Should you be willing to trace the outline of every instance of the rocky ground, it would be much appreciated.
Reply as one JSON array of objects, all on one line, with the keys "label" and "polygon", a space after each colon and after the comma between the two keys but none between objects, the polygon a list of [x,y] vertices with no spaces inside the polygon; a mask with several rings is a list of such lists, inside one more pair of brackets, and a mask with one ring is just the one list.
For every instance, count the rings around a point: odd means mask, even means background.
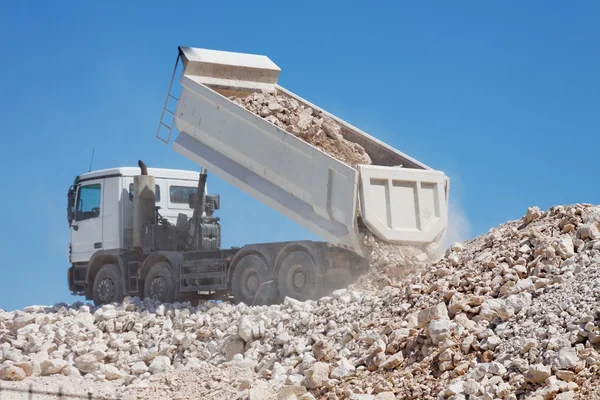
[{"label": "rocky ground", "polygon": [[177,399],[379,399],[600,399],[600,312],[600,208],[587,205],[572,205],[542,211],[533,207],[519,220],[506,223],[473,240],[456,244],[434,262],[427,261],[436,249],[386,248],[369,237],[365,238],[373,258],[373,272],[361,282],[317,302],[286,299],[282,305],[254,307],[216,303],[162,305],[130,298],[122,304],[95,308],[82,304],[33,307],[17,312],[0,312],[0,377],[3,386],[56,385],[69,379],[69,386],[111,398],[136,399],[164,398]]},{"label": "rocky ground", "polygon": [[358,164],[371,164],[371,159],[363,147],[358,144],[346,140],[342,134],[342,127],[332,119],[317,111],[299,104],[297,100],[281,94],[261,93],[254,93],[242,98],[231,96],[231,100],[297,137],[322,150],[339,160],[354,167]]}]

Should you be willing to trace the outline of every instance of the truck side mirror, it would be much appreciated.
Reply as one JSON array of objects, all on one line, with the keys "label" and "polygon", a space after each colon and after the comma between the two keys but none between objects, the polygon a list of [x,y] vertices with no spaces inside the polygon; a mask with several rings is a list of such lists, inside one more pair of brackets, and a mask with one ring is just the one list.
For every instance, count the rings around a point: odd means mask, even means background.
[{"label": "truck side mirror", "polygon": [[188,201],[189,206],[192,210],[195,206],[197,197],[197,193],[195,192],[191,192],[193,193],[190,193]]},{"label": "truck side mirror", "polygon": [[213,194],[211,195],[207,195],[207,203],[211,203],[213,204],[213,208],[214,210],[218,210],[220,207],[220,195],[218,194]]},{"label": "truck side mirror", "polygon": [[69,225],[70,227],[75,217],[75,206],[76,190],[76,186],[72,185],[69,190],[68,193],[68,198],[67,217]]}]

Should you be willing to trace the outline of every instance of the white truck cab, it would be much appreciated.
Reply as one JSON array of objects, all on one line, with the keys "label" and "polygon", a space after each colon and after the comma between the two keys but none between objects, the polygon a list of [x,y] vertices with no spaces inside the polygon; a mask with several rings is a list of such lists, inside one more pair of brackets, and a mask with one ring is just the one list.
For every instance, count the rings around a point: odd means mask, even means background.
[{"label": "white truck cab", "polygon": [[[121,167],[95,171],[83,174],[77,178],[76,184],[70,189],[70,195],[73,199],[68,211],[69,218],[72,218],[70,240],[70,262],[75,263],[88,262],[98,250],[108,250],[127,249],[132,246],[133,216],[133,192],[134,176],[139,174],[139,167]],[[193,171],[155,168],[149,168],[147,172],[155,177],[155,196],[160,215],[174,225],[180,212],[191,218],[193,211],[189,205],[189,196],[197,189],[199,173]]]}]

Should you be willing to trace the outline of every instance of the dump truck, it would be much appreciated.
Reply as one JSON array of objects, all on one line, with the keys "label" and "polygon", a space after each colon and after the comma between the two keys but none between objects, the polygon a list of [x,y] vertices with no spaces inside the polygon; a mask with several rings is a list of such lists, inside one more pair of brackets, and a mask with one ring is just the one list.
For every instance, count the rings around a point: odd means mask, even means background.
[{"label": "dump truck", "polygon": [[[441,171],[436,170],[380,141],[278,84],[281,69],[267,56],[179,46],[156,137],[169,144],[174,128],[178,133],[173,144],[173,150],[199,165],[199,172],[147,167],[141,159],[136,167],[122,167],[90,172],[78,176],[68,192],[68,219],[70,230],[68,285],[72,293],[101,304],[121,301],[124,296],[137,296],[165,302],[181,301],[205,296],[226,299],[251,305],[275,303],[287,297],[300,300],[317,299],[333,290],[343,288],[369,269],[369,261],[361,230],[366,229],[383,243],[418,246],[442,240],[448,221],[449,178]],[[220,208],[219,194],[208,194],[206,179],[208,171],[299,224],[322,239],[249,244],[239,247],[222,249],[220,217],[214,215]],[[330,118],[341,126],[341,136],[365,149],[372,162],[368,165],[348,165],[232,100],[254,93],[272,93],[285,96]],[[172,93],[177,76],[180,90],[178,97]],[[247,229],[271,229],[252,226]]]}]

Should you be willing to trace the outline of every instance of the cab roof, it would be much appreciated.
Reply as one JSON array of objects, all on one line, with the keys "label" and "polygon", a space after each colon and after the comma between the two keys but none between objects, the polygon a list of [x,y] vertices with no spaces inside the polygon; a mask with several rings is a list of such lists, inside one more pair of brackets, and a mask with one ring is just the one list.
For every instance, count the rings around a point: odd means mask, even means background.
[{"label": "cab roof", "polygon": [[[133,177],[141,174],[141,171],[139,167],[120,167],[116,168],[112,168],[93,171],[79,175],[78,180],[86,180],[98,178],[117,177]],[[195,171],[157,168],[152,168],[148,167],[148,174],[157,178],[167,179],[192,180],[198,181],[200,173]]]}]

